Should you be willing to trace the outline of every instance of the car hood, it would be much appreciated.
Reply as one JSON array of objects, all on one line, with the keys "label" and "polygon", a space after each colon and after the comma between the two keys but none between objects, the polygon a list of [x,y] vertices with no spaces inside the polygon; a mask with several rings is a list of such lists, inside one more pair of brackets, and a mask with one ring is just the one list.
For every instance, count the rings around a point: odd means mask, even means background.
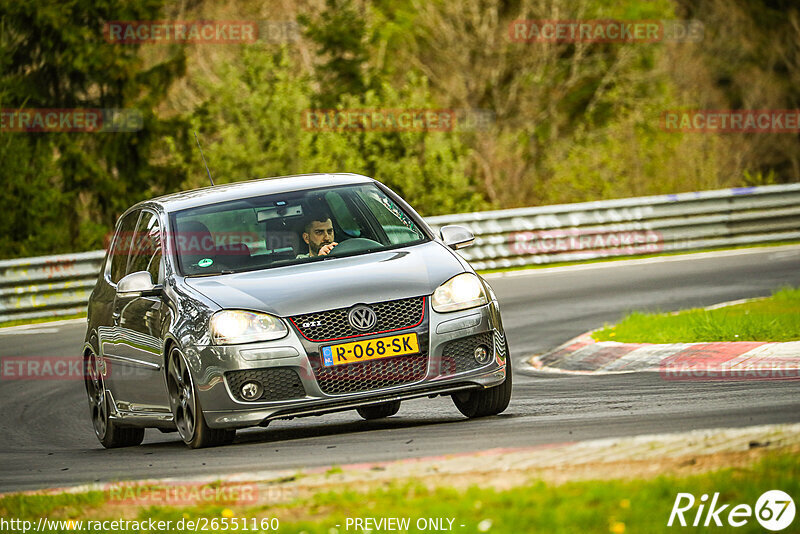
[{"label": "car hood", "polygon": [[258,310],[284,317],[352,306],[357,303],[370,303],[431,294],[444,281],[464,271],[462,264],[449,250],[439,243],[434,241],[409,247],[284,267],[209,277],[185,278],[185,283],[217,303],[221,308]]}]

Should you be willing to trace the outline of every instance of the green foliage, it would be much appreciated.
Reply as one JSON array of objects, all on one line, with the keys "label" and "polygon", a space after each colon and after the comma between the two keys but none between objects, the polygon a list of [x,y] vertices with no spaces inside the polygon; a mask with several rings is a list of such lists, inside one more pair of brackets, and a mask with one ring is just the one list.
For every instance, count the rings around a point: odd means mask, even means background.
[{"label": "green foliage", "polygon": [[[310,91],[307,78],[292,73],[286,50],[270,52],[257,45],[246,45],[241,48],[238,63],[225,65],[221,70],[222,83],[208,86],[209,92],[214,95],[195,111],[191,119],[193,129],[200,131],[204,151],[217,183],[306,172],[302,166],[309,153],[309,136],[299,128],[302,110],[310,107]],[[207,186],[208,182],[199,154],[195,150],[186,163],[185,173],[192,176],[186,186],[191,187]]]},{"label": "green foliage", "polygon": [[753,341],[779,342],[800,340],[800,289],[786,289],[777,292],[770,298],[711,310],[693,309],[674,314],[631,313],[615,326],[608,326],[592,335],[597,340],[636,343],[675,343]]},{"label": "green foliage", "polygon": [[[376,131],[316,131],[303,125],[304,112],[313,108],[314,95],[309,78],[295,71],[286,49],[266,52],[259,44],[242,46],[239,63],[226,66],[222,71],[224,82],[207,88],[215,96],[198,109],[192,119],[193,125],[208,135],[204,141],[204,149],[217,183],[272,176],[320,172],[356,172],[379,179],[413,202],[415,207],[426,215],[480,209],[485,204],[464,171],[468,150],[455,133],[415,131],[388,132]],[[379,92],[371,90],[359,95],[342,94],[336,109],[421,109],[434,107],[425,79],[411,74],[400,89],[384,84]],[[199,157],[181,162],[184,172],[193,176],[186,184],[193,187],[208,185]]]},{"label": "green foliage", "polygon": [[[386,182],[425,215],[677,192],[800,180],[800,138],[787,134],[720,134],[665,132],[660,125],[662,112],[671,109],[796,109],[800,102],[800,48],[796,39],[800,10],[792,1],[714,0],[676,3],[670,0],[603,0],[595,2],[520,0],[514,2],[385,0],[327,0],[321,5],[282,3],[273,16],[298,19],[304,31],[301,41],[280,46],[272,44],[179,46],[110,44],[102,36],[103,23],[112,20],[240,19],[261,9],[248,0],[224,5],[203,0],[178,5],[161,0],[66,0],[61,2],[0,0],[0,107],[5,108],[127,108],[142,112],[143,129],[126,133],[0,133],[4,194],[0,199],[0,258],[99,249],[119,214],[134,202],[165,193],[209,184],[191,130],[197,130],[217,182],[312,172],[359,172]],[[508,38],[509,24],[517,19],[699,20],[706,29],[699,43],[518,43]],[[412,109],[481,109],[497,118],[483,130],[447,132],[403,131],[313,131],[303,127],[303,113],[310,109]]]},{"label": "green foliage", "polygon": [[321,87],[316,100],[322,108],[334,107],[341,96],[347,94],[361,94],[370,87],[366,65],[369,58],[369,51],[367,47],[368,29],[364,13],[360,13],[352,0],[326,0],[326,7],[317,21],[303,14],[298,17],[299,22],[306,27],[306,36],[317,45],[317,53],[323,60],[316,66],[316,78]]},{"label": "green foliage", "polygon": [[182,128],[180,119],[162,120],[155,115],[154,109],[164,98],[171,81],[181,76],[185,68],[185,59],[181,51],[174,51],[166,60],[146,66],[136,46],[103,43],[102,25],[109,20],[151,20],[160,18],[163,0],[116,2],[71,0],[57,3],[43,1],[21,2],[4,1],[0,6],[1,37],[0,42],[0,64],[4,65],[0,79],[0,102],[3,108],[106,108],[139,110],[143,120],[143,128],[136,132],[59,133],[47,132],[0,132],[0,157],[4,163],[4,182],[6,192],[0,201],[0,209],[5,214],[0,223],[0,256],[22,256],[104,247],[104,238],[119,214],[133,202],[177,187],[183,178],[152,161],[164,132]]}]

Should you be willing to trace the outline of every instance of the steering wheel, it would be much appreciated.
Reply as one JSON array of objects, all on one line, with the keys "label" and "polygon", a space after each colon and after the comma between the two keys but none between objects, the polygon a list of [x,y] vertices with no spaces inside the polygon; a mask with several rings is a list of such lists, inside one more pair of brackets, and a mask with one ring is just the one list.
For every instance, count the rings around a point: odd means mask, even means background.
[{"label": "steering wheel", "polygon": [[366,250],[382,246],[380,242],[365,238],[350,238],[335,246],[328,255],[333,256]]}]

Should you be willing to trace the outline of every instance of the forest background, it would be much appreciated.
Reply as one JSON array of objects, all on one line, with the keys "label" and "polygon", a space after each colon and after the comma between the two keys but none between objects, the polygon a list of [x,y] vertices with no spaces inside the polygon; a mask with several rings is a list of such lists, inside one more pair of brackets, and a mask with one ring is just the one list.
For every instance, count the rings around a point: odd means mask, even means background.
[{"label": "forest background", "polygon": [[[0,132],[0,259],[103,248],[118,216],[131,204],[157,195],[209,185],[192,131],[198,132],[217,184],[255,178],[314,172],[357,172],[385,182],[426,216],[441,214],[800,181],[800,138],[799,134],[667,132],[660,124],[664,111],[688,109],[800,109],[800,9],[793,0],[231,0],[94,0],[32,1],[0,0],[0,109],[43,108],[135,109],[143,127],[132,132]],[[508,33],[516,20],[596,20],[600,19],[681,21],[702,24],[702,39],[649,42],[517,42]],[[107,22],[130,21],[260,21],[263,37],[252,43],[129,44],[109,42],[102,30]],[[304,112],[320,109],[454,109],[465,122],[451,131],[321,131],[303,126]]]}]

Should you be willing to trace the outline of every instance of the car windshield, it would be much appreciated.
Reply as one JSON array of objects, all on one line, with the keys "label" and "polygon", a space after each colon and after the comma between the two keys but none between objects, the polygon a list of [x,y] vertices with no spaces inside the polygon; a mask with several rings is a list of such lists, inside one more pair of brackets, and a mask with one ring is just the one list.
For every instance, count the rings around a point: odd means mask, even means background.
[{"label": "car windshield", "polygon": [[172,243],[181,273],[190,277],[268,268],[378,251],[421,242],[428,239],[413,219],[376,185],[368,184],[293,192],[242,199],[179,211],[171,215]]}]

